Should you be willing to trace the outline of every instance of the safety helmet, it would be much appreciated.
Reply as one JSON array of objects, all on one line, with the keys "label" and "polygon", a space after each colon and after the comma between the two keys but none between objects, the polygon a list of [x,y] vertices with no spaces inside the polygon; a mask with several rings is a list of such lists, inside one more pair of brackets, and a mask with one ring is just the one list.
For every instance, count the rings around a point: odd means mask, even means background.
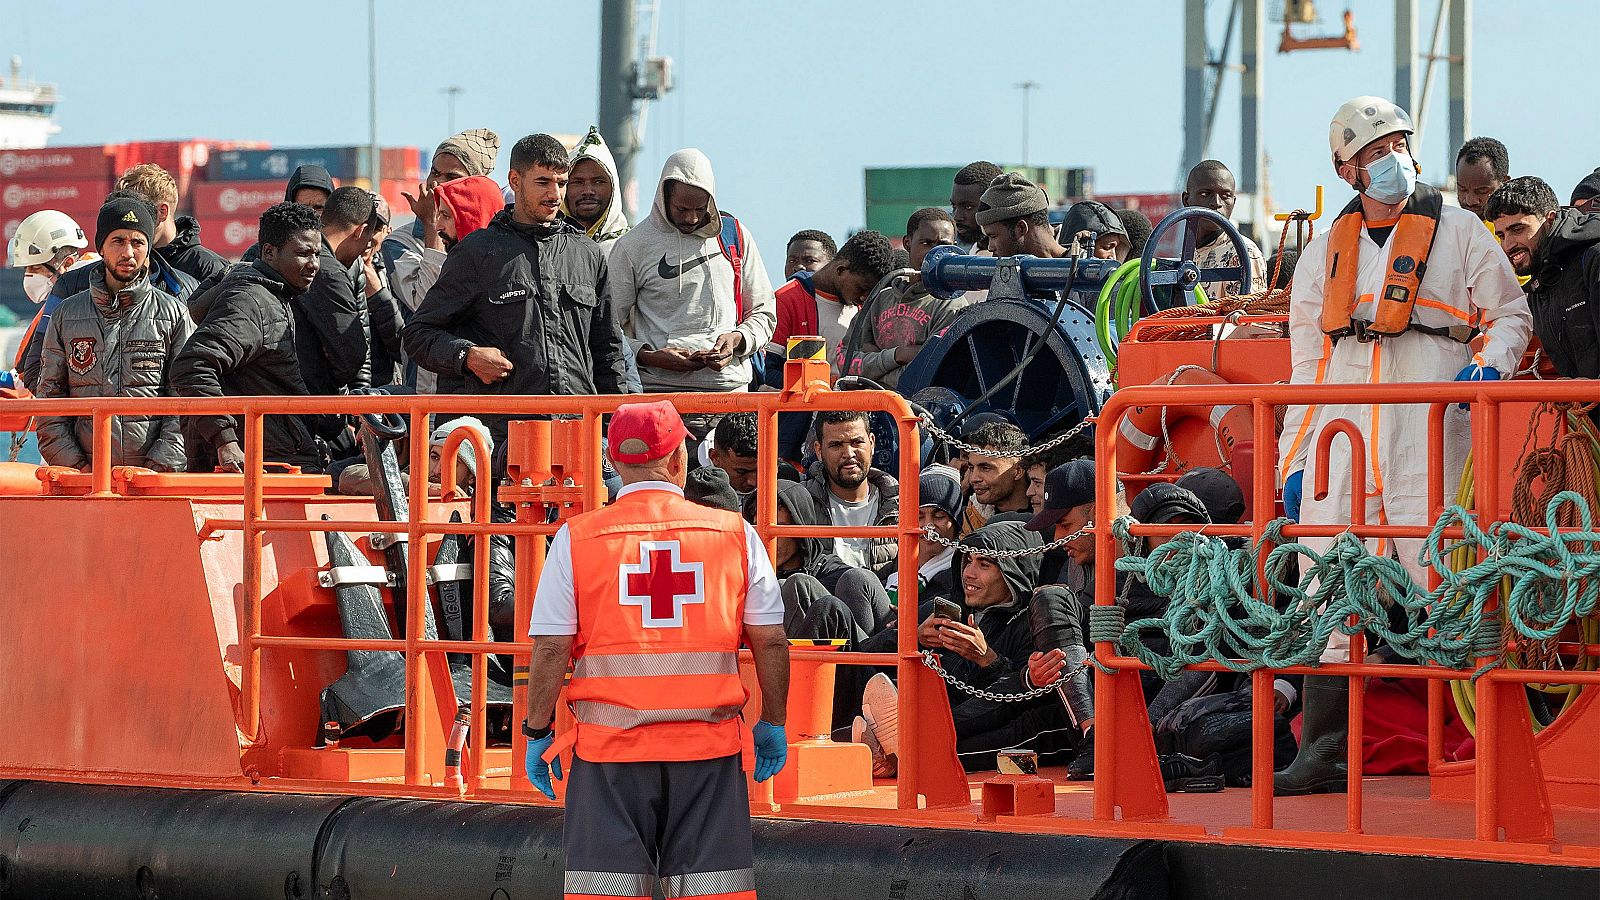
[{"label": "safety helmet", "polygon": [[1389,100],[1373,96],[1360,96],[1345,102],[1334,116],[1330,124],[1329,143],[1336,164],[1350,160],[1355,154],[1375,140],[1399,132],[1414,135],[1414,126],[1407,112]]},{"label": "safety helmet", "polygon": [[82,228],[69,216],[56,210],[43,210],[30,215],[21,222],[16,231],[11,248],[11,266],[20,267],[50,263],[63,251],[69,249],[85,250],[89,245]]}]

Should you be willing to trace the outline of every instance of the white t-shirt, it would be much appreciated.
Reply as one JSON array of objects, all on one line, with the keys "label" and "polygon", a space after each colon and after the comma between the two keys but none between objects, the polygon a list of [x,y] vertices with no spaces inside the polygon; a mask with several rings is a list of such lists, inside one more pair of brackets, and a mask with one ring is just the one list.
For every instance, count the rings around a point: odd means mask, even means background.
[{"label": "white t-shirt", "polygon": [[[577,634],[578,623],[569,528],[563,525],[552,539],[536,591],[529,632],[530,636]],[[776,574],[758,535],[748,523],[744,527],[748,558],[747,577],[748,583],[743,621],[745,625],[783,625],[785,611]],[[627,485],[618,492],[618,499],[634,491],[651,490],[667,490],[682,496],[682,489],[668,482],[644,481]]]},{"label": "white t-shirt", "polygon": [[[859,309],[858,306],[845,305],[841,301],[829,299],[819,294],[815,298],[818,315],[818,327],[825,342],[829,360],[836,363],[839,348],[843,342],[849,326]],[[835,379],[841,374],[835,365],[832,375]]]},{"label": "white t-shirt", "polygon": [[[866,499],[858,503],[852,503],[839,499],[830,489],[828,496],[831,523],[838,526],[872,526],[876,524],[875,518],[879,500],[876,488],[871,488]],[[871,568],[871,554],[872,538],[853,538],[839,537],[834,539],[836,553],[846,564],[860,568]]]}]

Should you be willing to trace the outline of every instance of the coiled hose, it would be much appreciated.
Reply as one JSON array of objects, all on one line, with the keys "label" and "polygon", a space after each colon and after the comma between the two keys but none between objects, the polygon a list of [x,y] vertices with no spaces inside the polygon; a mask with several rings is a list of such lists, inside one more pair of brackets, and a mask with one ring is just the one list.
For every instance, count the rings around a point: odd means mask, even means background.
[{"label": "coiled hose", "polygon": [[[1097,342],[1108,363],[1114,364],[1119,345],[1142,315],[1152,311],[1141,310],[1140,259],[1130,259],[1117,268],[1101,288],[1096,304],[1095,327]],[[1208,298],[1200,286],[1196,285],[1192,290],[1195,306],[1208,304]]]}]

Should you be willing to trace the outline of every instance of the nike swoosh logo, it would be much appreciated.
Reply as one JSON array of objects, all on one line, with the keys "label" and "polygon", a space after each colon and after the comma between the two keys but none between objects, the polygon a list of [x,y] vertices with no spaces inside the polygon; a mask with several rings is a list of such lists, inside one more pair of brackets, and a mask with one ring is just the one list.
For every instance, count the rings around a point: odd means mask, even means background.
[{"label": "nike swoosh logo", "polygon": [[693,260],[674,265],[669,263],[665,254],[662,257],[658,264],[658,274],[661,278],[669,280],[677,279],[684,271],[688,271],[717,257],[721,253],[712,253]]}]

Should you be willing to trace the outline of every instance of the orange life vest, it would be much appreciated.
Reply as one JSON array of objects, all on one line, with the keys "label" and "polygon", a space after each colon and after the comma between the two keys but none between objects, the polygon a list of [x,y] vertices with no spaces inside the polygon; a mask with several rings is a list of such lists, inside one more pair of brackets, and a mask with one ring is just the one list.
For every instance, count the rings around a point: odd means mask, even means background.
[{"label": "orange life vest", "polygon": [[1463,330],[1464,336],[1458,337],[1454,329],[1419,326],[1412,317],[1438,226],[1443,196],[1429,185],[1418,182],[1387,242],[1388,254],[1383,289],[1379,295],[1358,296],[1359,257],[1363,215],[1359,196],[1346,206],[1332,226],[1329,240],[1327,277],[1321,322],[1324,333],[1336,339],[1351,335],[1395,336],[1416,327],[1429,333],[1441,334],[1464,341],[1471,339],[1470,330]]},{"label": "orange life vest", "polygon": [[737,650],[741,643],[748,581],[747,546],[742,518],[735,513],[703,507],[666,490],[645,490],[627,494],[609,506],[577,516],[568,522],[578,619],[574,672],[566,695],[576,720],[576,753],[593,762],[683,761],[721,758],[742,751],[740,712],[748,698],[738,674]]}]

